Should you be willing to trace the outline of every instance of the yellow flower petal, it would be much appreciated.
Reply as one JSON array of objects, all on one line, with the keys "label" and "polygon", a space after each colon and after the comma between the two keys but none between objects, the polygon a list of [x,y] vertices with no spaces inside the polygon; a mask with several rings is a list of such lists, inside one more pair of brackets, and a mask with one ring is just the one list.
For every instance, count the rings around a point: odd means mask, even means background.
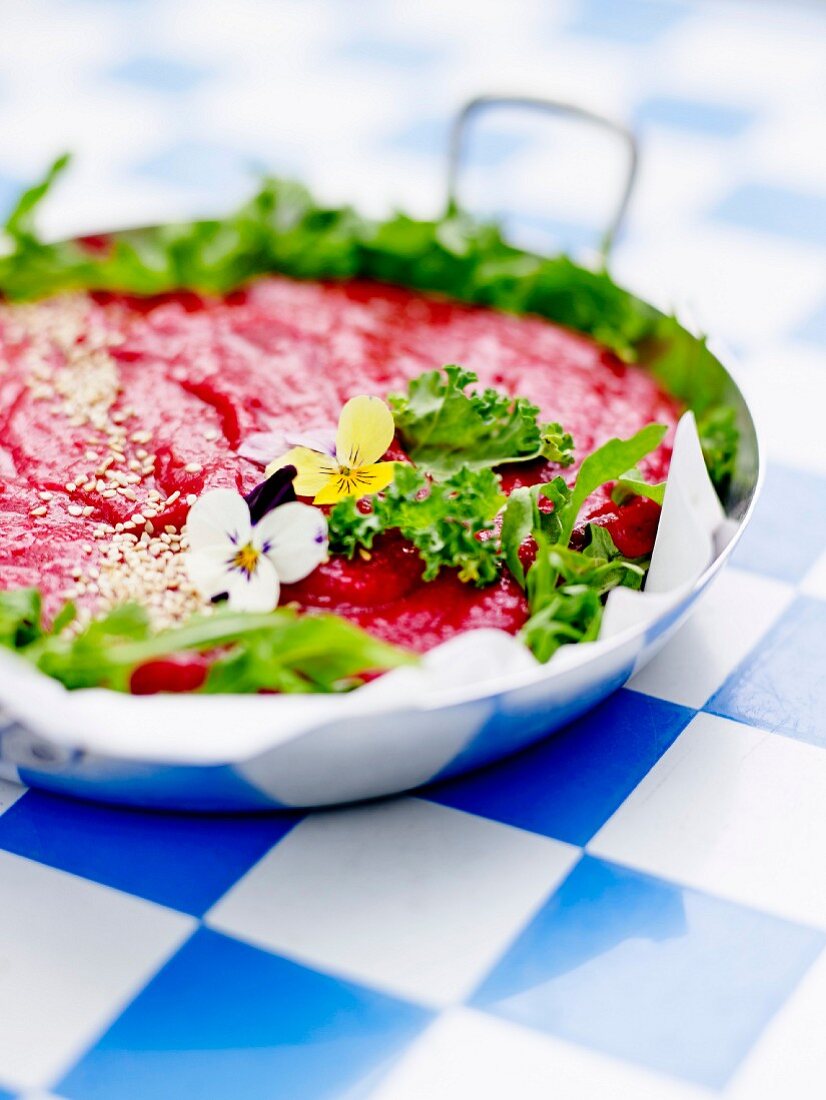
[{"label": "yellow flower petal", "polygon": [[297,475],[293,483],[296,495],[306,497],[313,496],[321,490],[338,471],[337,463],[332,457],[305,447],[295,447],[271,463],[266,469],[265,473],[268,478],[277,470],[289,465],[296,466]]},{"label": "yellow flower petal", "polygon": [[393,439],[395,428],[392,413],[384,401],[377,397],[363,395],[350,399],[344,406],[340,415],[336,439],[337,459],[341,466],[351,469],[375,463],[384,456]]},{"label": "yellow flower petal", "polygon": [[395,463],[387,462],[360,467],[347,472],[341,471],[315,496],[314,503],[319,505],[332,504],[352,496],[360,497],[381,491],[391,483],[395,475]]}]

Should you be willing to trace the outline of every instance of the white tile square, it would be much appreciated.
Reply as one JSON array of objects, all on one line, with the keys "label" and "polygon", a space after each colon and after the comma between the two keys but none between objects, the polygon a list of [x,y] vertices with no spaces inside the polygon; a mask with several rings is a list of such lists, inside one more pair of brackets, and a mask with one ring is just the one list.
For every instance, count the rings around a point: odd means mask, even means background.
[{"label": "white tile square", "polygon": [[807,595],[813,597],[826,600],[826,552],[824,552],[804,578],[801,585],[801,591]]},{"label": "white tile square", "polygon": [[756,574],[727,567],[713,583],[688,621],[649,664],[628,683],[631,688],[687,707],[700,708],[769,629],[794,597],[794,590],[785,584]]},{"label": "white tile square", "polygon": [[588,845],[590,852],[773,914],[826,929],[826,878],[819,853],[826,851],[826,753],[820,748],[707,714],[696,717],[637,788]]},{"label": "white tile square", "polygon": [[0,881],[4,885],[0,917],[0,1085],[13,1089],[48,1087],[95,1038],[120,1009],[144,984],[194,928],[195,920],[156,905],[7,852],[0,852]]},{"label": "white tile square", "polygon": [[639,1068],[471,1010],[457,1009],[443,1015],[411,1048],[371,1100],[455,1100],[471,1096],[475,1100],[662,1100],[699,1100],[709,1093]]},{"label": "white tile square", "polygon": [[637,242],[631,239],[617,255],[613,273],[619,281],[664,310],[695,319],[695,327],[745,348],[757,348],[791,328],[821,304],[826,294],[826,273],[818,247],[708,220]]},{"label": "white tile square", "polygon": [[230,890],[208,914],[207,921],[218,929],[317,966],[427,1004],[444,1004],[465,996],[576,861],[578,848],[468,814],[413,798],[312,815],[301,822]]},{"label": "white tile square", "polygon": [[805,976],[797,989],[770,1024],[759,1042],[738,1071],[726,1094],[727,1100],[774,1100],[779,1097],[796,1100],[822,1100],[826,1087],[826,1043],[824,1039],[824,1022],[826,1018],[826,953],[823,953]]},{"label": "white tile square", "polygon": [[[813,473],[826,474],[826,448],[824,444],[822,411],[826,402],[826,374],[823,351],[800,341],[782,340],[768,342],[751,350],[743,359],[742,376],[749,402],[761,435],[761,443],[770,459],[786,466],[797,466]],[[791,320],[792,329],[806,318],[808,311],[802,311]],[[820,302],[826,300],[825,287]]]},{"label": "white tile square", "polygon": [[0,779],[0,814],[9,809],[22,795],[26,793],[27,788],[20,784],[4,779]]}]

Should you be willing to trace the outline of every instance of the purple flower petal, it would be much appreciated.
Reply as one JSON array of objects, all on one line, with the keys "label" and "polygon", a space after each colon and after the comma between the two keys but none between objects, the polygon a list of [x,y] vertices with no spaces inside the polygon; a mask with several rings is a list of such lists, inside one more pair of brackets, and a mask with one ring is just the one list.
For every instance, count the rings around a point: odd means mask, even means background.
[{"label": "purple flower petal", "polygon": [[251,521],[253,525],[257,524],[262,518],[275,508],[284,503],[297,500],[293,485],[293,481],[297,472],[295,466],[286,466],[276,470],[273,474],[244,497],[249,507]]},{"label": "purple flower petal", "polygon": [[272,461],[293,447],[302,446],[332,456],[336,453],[335,437],[336,433],[335,429],[324,427],[316,427],[303,432],[292,432],[274,428],[268,431],[251,434],[242,441],[237,451],[238,455],[264,468]]},{"label": "purple flower petal", "polygon": [[289,448],[301,446],[334,457],[336,453],[336,429],[324,427],[314,427],[302,433],[286,433],[286,440]]}]

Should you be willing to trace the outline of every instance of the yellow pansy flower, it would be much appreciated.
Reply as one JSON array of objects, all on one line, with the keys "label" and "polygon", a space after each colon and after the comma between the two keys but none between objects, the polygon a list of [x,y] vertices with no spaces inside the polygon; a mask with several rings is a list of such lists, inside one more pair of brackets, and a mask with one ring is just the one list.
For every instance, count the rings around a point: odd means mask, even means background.
[{"label": "yellow pansy flower", "polygon": [[326,451],[306,446],[296,446],[272,462],[265,470],[268,477],[276,470],[288,465],[295,466],[297,473],[293,485],[297,496],[312,496],[316,505],[330,505],[352,496],[360,497],[381,491],[393,481],[395,462],[380,462],[394,438],[395,428],[392,413],[384,401],[377,397],[364,395],[349,399],[341,411],[335,441],[335,450]]}]

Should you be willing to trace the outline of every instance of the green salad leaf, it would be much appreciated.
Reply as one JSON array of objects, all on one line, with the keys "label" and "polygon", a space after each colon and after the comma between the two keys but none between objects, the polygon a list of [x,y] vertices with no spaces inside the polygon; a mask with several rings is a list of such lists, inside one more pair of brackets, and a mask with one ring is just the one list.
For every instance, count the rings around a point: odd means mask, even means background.
[{"label": "green salad leaf", "polygon": [[[525,589],[531,616],[520,634],[539,661],[547,661],[562,644],[595,639],[601,622],[604,595],[617,585],[640,588],[649,562],[629,559],[620,553],[607,530],[594,523],[588,524],[586,546],[580,551],[568,546],[578,517],[587,498],[601,485],[619,478],[631,463],[638,462],[659,445],[667,429],[652,423],[627,440],[611,439],[584,460],[572,489],[560,476],[546,484],[514,490],[505,506],[501,530],[502,554],[511,572]],[[527,571],[522,560],[523,545],[529,537],[535,543],[535,555]]]},{"label": "green salad leaf", "polygon": [[352,497],[335,505],[328,516],[330,551],[352,557],[358,549],[369,550],[380,533],[395,529],[416,548],[425,565],[423,580],[433,580],[443,568],[457,568],[461,580],[481,587],[496,581],[500,568],[499,540],[492,536],[495,529],[494,521],[505,502],[497,476],[489,469],[462,468],[443,481],[431,481],[418,468],[397,463],[395,478],[384,492],[369,498],[371,511],[366,514]]},{"label": "green salad leaf", "polygon": [[36,588],[20,588],[0,593],[0,645],[7,648],[15,649],[22,648],[39,638],[42,632],[41,595]]},{"label": "green salad leaf", "polygon": [[377,639],[338,616],[327,614],[301,616],[286,608],[265,615],[219,609],[212,615],[192,617],[184,625],[155,633],[151,630],[146,610],[134,604],[122,605],[74,633],[66,631],[75,611],[67,604],[48,631],[42,623],[39,593],[31,588],[0,593],[0,645],[12,650],[70,689],[101,687],[128,692],[134,670],[149,662],[185,652],[214,653],[202,692],[256,692],[264,690],[295,693],[345,691],[360,683],[363,673],[387,669],[415,662],[415,655]]},{"label": "green salad leaf", "polygon": [[639,469],[635,466],[618,478],[612,493],[612,500],[619,505],[634,496],[643,496],[662,506],[665,492],[666,482],[652,483],[647,482]]},{"label": "green salad leaf", "polygon": [[734,475],[740,435],[736,420],[735,410],[729,406],[714,406],[709,408],[697,418],[697,427],[704,459],[712,481],[720,493],[725,493],[731,482]]},{"label": "green salad leaf", "polygon": [[[303,186],[288,180],[265,178],[252,198],[227,216],[115,234],[104,247],[89,248],[81,242],[46,242],[37,234],[34,215],[70,162],[65,155],[56,160],[42,180],[24,192],[5,223],[6,253],[0,252],[0,294],[11,300],[31,300],[66,291],[98,289],[152,296],[182,288],[209,294],[224,294],[263,274],[276,273],[307,279],[372,279],[444,294],[452,298],[519,314],[534,314],[590,336],[628,361],[641,361],[667,389],[700,416],[708,412],[705,450],[715,485],[722,493],[730,484],[738,438],[733,412],[726,412],[727,377],[704,342],[615,283],[606,270],[590,271],[564,256],[542,257],[507,244],[498,227],[453,211],[436,220],[419,220],[400,213],[382,221],[366,220],[349,206],[331,207],[318,203]],[[558,442],[562,457],[567,449],[564,438]]]},{"label": "green salad leaf", "polygon": [[558,423],[539,423],[539,408],[523,397],[514,397],[493,388],[467,392],[467,387],[477,381],[477,374],[451,364],[440,370],[423,373],[409,383],[407,394],[391,394],[389,400],[398,432],[412,460],[435,478],[448,477],[463,468],[479,469],[542,458],[566,466],[573,462],[573,440]]},{"label": "green salad leaf", "polygon": [[559,514],[561,526],[561,542],[566,543],[570,538],[582,506],[590,495],[600,487],[608,482],[616,480],[659,445],[667,430],[665,425],[649,424],[627,440],[611,439],[589,455],[581,465],[569,500]]},{"label": "green salad leaf", "polygon": [[526,579],[526,590],[531,614],[520,635],[539,661],[546,662],[561,645],[596,639],[601,625],[605,595],[617,585],[640,589],[649,562],[629,560],[619,553],[607,531],[597,525],[589,524],[590,543],[581,551],[551,543],[541,531],[534,531],[537,553]]},{"label": "green salad leaf", "polygon": [[565,257],[547,258],[529,254],[506,243],[498,227],[453,212],[435,220],[417,220],[400,213],[380,222],[363,218],[350,207],[326,207],[316,202],[304,187],[291,181],[266,178],[251,200],[224,217],[117,234],[106,249],[91,250],[75,242],[46,242],[35,233],[33,216],[69,163],[66,155],[54,162],[43,180],[25,192],[4,226],[10,250],[0,258],[0,293],[13,300],[28,300],[70,290],[100,289],[150,295],[186,288],[210,294],[224,294],[258,275],[279,272],[298,278],[375,279],[520,313],[534,313],[589,334],[624,357],[633,360],[637,343],[651,331],[655,313],[616,285],[606,272],[585,270]]}]

